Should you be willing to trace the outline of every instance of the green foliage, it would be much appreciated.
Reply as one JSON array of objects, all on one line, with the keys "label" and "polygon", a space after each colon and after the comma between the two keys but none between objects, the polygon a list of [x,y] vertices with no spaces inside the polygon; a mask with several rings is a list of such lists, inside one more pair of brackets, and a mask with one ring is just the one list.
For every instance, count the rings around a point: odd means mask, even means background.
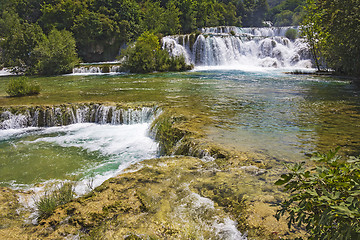
[{"label": "green foliage", "polygon": [[[147,31],[160,35],[168,35],[195,32],[198,28],[222,25],[231,25],[240,26],[242,19],[245,26],[261,26],[266,17],[268,10],[267,0],[242,0],[203,0],[199,1],[189,0],[182,1],[176,0],[165,0],[159,1],[143,0],[139,1],[135,0],[112,1],[98,0],[30,0],[26,1],[20,0],[3,0],[0,9],[1,18],[0,23],[0,37],[4,39],[0,46],[3,50],[1,63],[6,67],[23,72],[31,69],[27,73],[35,74],[33,56],[32,52],[45,35],[41,32],[48,34],[54,29],[71,31],[75,39],[79,56],[86,62],[113,60],[122,46],[137,39],[143,32]],[[11,34],[3,30],[4,27],[11,30]]]},{"label": "green foliage", "polygon": [[9,82],[7,86],[6,92],[12,97],[18,97],[23,96],[36,95],[40,93],[40,87],[37,83],[33,83],[29,82],[28,78],[24,77],[20,77],[16,78],[12,78]]},{"label": "green foliage", "polygon": [[268,15],[268,19],[272,21],[273,22],[275,26],[282,26],[299,25],[304,12],[304,8],[306,1],[307,0],[285,0],[280,3],[272,8],[269,12]]},{"label": "green foliage", "polygon": [[71,72],[74,66],[78,64],[79,61],[77,56],[76,49],[75,41],[71,33],[65,30],[60,31],[53,29],[49,34],[49,36],[39,43],[39,44],[34,50],[34,55],[37,60],[37,63],[35,67],[38,74],[45,75],[53,75],[67,73]]},{"label": "green foliage", "polygon": [[86,1],[76,0],[56,0],[52,1],[47,0],[41,5],[41,9],[42,15],[39,20],[39,21],[43,28],[45,32],[49,32],[55,28],[61,30],[65,29],[70,30],[73,24],[76,17],[84,12],[86,8]]},{"label": "green foliage", "polygon": [[9,68],[12,72],[19,73],[27,71],[34,65],[34,61],[33,57],[31,53],[38,43],[43,40],[44,36],[41,29],[39,25],[35,24],[31,24],[26,21],[22,20],[17,14],[11,11],[4,11],[0,20],[0,32],[2,40],[0,41],[1,55],[0,61],[3,66]]},{"label": "green foliage", "polygon": [[151,72],[156,70],[156,60],[155,56],[157,51],[159,51],[160,47],[159,39],[155,35],[148,32],[145,32],[139,37],[134,46],[129,47],[124,51],[124,55],[126,59],[124,63],[124,68],[129,70],[131,72],[140,73],[144,73]]},{"label": "green foliage", "polygon": [[38,210],[38,220],[45,219],[49,217],[59,205],[62,205],[67,203],[74,199],[75,195],[74,190],[74,183],[70,182],[65,182],[67,183],[64,183],[58,188],[50,192],[45,193],[45,195],[35,202],[35,204]]},{"label": "green foliage", "polygon": [[309,170],[304,169],[304,163],[299,164],[289,167],[290,173],[282,175],[280,179],[274,184],[279,185],[284,185],[285,191],[291,194],[288,200],[281,203],[281,208],[277,211],[276,218],[278,219],[286,213],[288,213],[288,224],[289,228],[294,224],[300,227],[304,226],[310,235],[310,239],[359,239],[360,235],[360,158],[351,157],[345,160],[341,160],[337,154],[339,147],[337,149],[326,154],[321,154],[317,153],[313,158],[315,162],[315,167]]},{"label": "green foliage", "polygon": [[170,116],[165,114],[163,114],[157,118],[152,124],[151,129],[151,131],[154,135],[155,140],[160,143],[159,144],[159,154],[162,155],[171,155],[172,153],[173,148],[184,136],[186,134],[174,126],[178,121],[179,119]]},{"label": "green foliage", "polygon": [[360,20],[359,0],[333,1],[329,1],[307,0],[306,15],[303,23],[305,31],[304,32],[314,56],[315,60],[319,59],[322,61],[318,61],[319,69],[329,67],[333,69],[338,73],[360,77],[360,63],[358,60],[360,56],[360,40],[359,36],[360,28],[360,24],[358,24]]},{"label": "green foliage", "polygon": [[139,37],[134,46],[130,46],[124,51],[122,55],[125,59],[124,63],[123,65],[125,69],[135,73],[146,73],[156,71],[177,71],[188,70],[192,68],[192,66],[187,65],[183,56],[177,57],[170,57],[168,52],[160,49],[160,43],[158,37],[151,33],[145,32]]},{"label": "green foliage", "polygon": [[285,32],[285,36],[291,40],[295,40],[297,37],[297,30],[292,28],[290,28]]}]

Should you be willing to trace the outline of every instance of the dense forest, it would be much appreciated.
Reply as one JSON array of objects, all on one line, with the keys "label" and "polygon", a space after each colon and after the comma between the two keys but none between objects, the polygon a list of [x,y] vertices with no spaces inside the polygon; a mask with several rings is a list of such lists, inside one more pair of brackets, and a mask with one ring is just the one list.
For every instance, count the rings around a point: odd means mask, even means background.
[{"label": "dense forest", "polygon": [[[43,34],[48,35],[53,29],[70,31],[75,39],[79,57],[85,62],[113,60],[119,48],[128,42],[134,40],[144,32],[149,31],[155,34],[167,35],[193,32],[200,28],[205,27],[224,25],[245,26],[262,26],[265,20],[273,21],[277,26],[290,25],[299,21],[293,21],[294,16],[299,14],[294,5],[298,6],[299,0],[277,1],[279,5],[270,10],[267,0],[187,0],[183,1],[175,0],[148,1],[134,0],[125,0],[119,1],[107,0],[4,0],[0,6],[1,19],[0,24],[0,37],[7,40],[7,36],[12,35],[11,40],[14,46],[10,43],[5,43],[6,46],[21,54],[36,46],[41,39]],[[6,56],[2,62],[9,62]]]},{"label": "dense forest", "polygon": [[[359,75],[358,64],[354,59],[358,59],[359,53],[359,46],[357,42],[359,38],[359,0],[333,1],[296,0],[178,0],[37,0],[2,0],[0,7],[0,67],[15,67],[15,71],[42,74],[55,74],[68,71],[78,61],[89,62],[113,60],[119,53],[119,49],[134,41],[143,33],[147,31],[158,36],[196,32],[203,27],[227,25],[248,27],[304,25],[304,34],[307,38],[317,65],[319,69],[329,67],[345,74]],[[54,71],[46,72],[52,66],[58,67]],[[65,57],[71,64],[61,62]]]}]

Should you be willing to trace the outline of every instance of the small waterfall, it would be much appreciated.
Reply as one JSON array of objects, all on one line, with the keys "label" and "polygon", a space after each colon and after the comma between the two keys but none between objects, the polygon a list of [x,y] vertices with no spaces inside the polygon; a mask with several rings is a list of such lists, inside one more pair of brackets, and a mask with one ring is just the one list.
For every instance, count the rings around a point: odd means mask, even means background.
[{"label": "small waterfall", "polygon": [[168,50],[171,55],[184,55],[187,62],[198,66],[244,65],[248,65],[262,67],[293,67],[308,68],[312,66],[311,60],[307,45],[303,39],[299,38],[293,41],[285,37],[286,32],[290,27],[243,28],[228,26],[203,28],[202,33],[197,36],[195,34],[185,35],[168,36],[163,38],[163,48]]},{"label": "small waterfall", "polygon": [[85,66],[77,67],[73,68],[73,74],[93,74],[110,73],[117,73],[121,72],[121,66],[119,65],[103,65],[98,66],[94,65],[96,66]]},{"label": "small waterfall", "polygon": [[111,124],[113,125],[124,124],[131,125],[129,124],[145,123],[150,122],[156,114],[157,108],[153,107],[131,108],[127,109],[116,106],[107,106],[100,104],[84,104],[80,105],[66,105],[46,107],[32,107],[25,109],[8,109],[4,108],[0,109],[0,129],[12,129],[30,127],[44,127],[61,126],[76,123],[87,123]]}]

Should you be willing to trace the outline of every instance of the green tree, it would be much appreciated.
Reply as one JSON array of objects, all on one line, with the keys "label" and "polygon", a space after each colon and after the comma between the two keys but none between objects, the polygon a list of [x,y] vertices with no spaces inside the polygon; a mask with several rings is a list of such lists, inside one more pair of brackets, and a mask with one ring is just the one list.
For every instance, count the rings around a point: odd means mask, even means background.
[{"label": "green tree", "polygon": [[176,5],[180,11],[180,17],[179,15],[181,27],[183,33],[189,33],[195,31],[197,27],[197,22],[196,18],[197,12],[196,13],[197,5],[197,1],[191,0],[186,0],[182,1],[178,0],[177,2],[176,0]]},{"label": "green tree", "polygon": [[61,30],[63,29],[70,30],[73,25],[75,18],[84,11],[86,10],[86,1],[76,0],[45,0],[41,8],[42,15],[39,20],[40,24],[46,34],[54,28]]},{"label": "green tree", "polygon": [[360,4],[360,0],[332,1],[307,0],[306,13],[303,23],[303,32],[306,37],[315,60],[318,69],[329,67],[335,70],[338,73],[360,77],[360,63],[358,60],[360,57],[360,13],[359,8]]},{"label": "green tree", "polygon": [[124,53],[125,58],[124,67],[132,72],[139,73],[144,73],[151,72],[156,70],[156,52],[160,50],[160,45],[158,37],[153,34],[149,32],[144,32],[137,40],[134,46],[127,49]]},{"label": "green tree", "polygon": [[292,11],[288,10],[283,10],[285,11],[282,11],[278,14],[275,17],[274,25],[277,26],[290,26],[292,25],[294,13]]},{"label": "green tree", "polygon": [[275,26],[282,26],[299,25],[304,12],[304,6],[306,2],[306,0],[284,0],[286,1],[282,1],[273,7],[269,12],[267,18],[274,23]]},{"label": "green tree", "polygon": [[166,4],[167,7],[162,16],[164,24],[162,30],[161,28],[161,33],[163,33],[167,35],[171,35],[178,34],[180,30],[181,26],[180,24],[180,20],[179,15],[180,17],[180,12],[173,1],[169,1],[167,5]]},{"label": "green tree", "polygon": [[312,56],[315,63],[316,68],[320,71],[324,68],[323,64],[321,64],[322,56],[322,51],[326,37],[326,33],[321,30],[321,25],[320,21],[322,21],[322,13],[318,8],[314,1],[315,0],[307,0],[306,10],[307,14],[302,24],[303,24],[301,30],[302,34],[306,39]]},{"label": "green tree", "polygon": [[161,7],[159,2],[154,2],[154,3],[149,0],[145,2],[144,7],[144,14],[142,23],[145,29],[151,32],[156,33],[160,33],[166,23],[164,20],[163,16],[164,16],[165,9]]},{"label": "green tree", "polygon": [[33,49],[37,46],[38,43],[44,39],[44,35],[39,25],[35,24],[31,24],[19,18],[17,13],[12,12],[4,11],[0,20],[0,25],[2,41],[0,41],[1,55],[1,62],[3,66],[9,68],[14,72],[19,73],[25,72],[29,70],[33,67],[34,63],[34,59],[32,53]]},{"label": "green tree", "polygon": [[120,30],[119,24],[105,15],[100,13],[91,12],[87,12],[77,16],[71,29],[73,31],[77,44],[79,56],[86,61],[93,61],[100,60],[98,56],[99,54],[103,60],[107,56],[102,56],[108,49],[114,51],[120,48],[120,45],[128,40],[127,36],[126,31],[122,32]]},{"label": "green tree", "polygon": [[255,5],[255,0],[244,0],[243,2],[244,8],[244,12],[242,17],[243,21],[243,25],[246,26],[253,26],[254,13]]},{"label": "green tree", "polygon": [[259,27],[263,26],[263,21],[265,20],[265,16],[268,14],[269,10],[269,6],[267,2],[267,0],[257,0],[254,7],[254,14],[253,25],[255,26],[259,26]]},{"label": "green tree", "polygon": [[224,17],[225,25],[230,26],[234,26],[238,25],[239,21],[239,20],[236,15],[236,8],[234,4],[230,2],[231,3],[226,4],[222,4],[224,11],[225,9],[223,16],[224,14]]},{"label": "green tree", "polygon": [[338,73],[360,77],[360,0],[356,0],[332,1],[326,0],[328,1],[315,1],[319,9],[323,14],[317,23],[321,28],[323,43],[323,53],[328,66],[338,72]]},{"label": "green tree", "polygon": [[134,73],[146,73],[156,71],[179,71],[190,70],[192,66],[186,64],[184,56],[179,56],[171,57],[167,51],[160,48],[160,42],[158,37],[152,33],[148,32],[144,32],[137,40],[135,44],[131,46],[124,50],[122,54],[123,59],[123,65],[124,69],[128,70]]},{"label": "green tree", "polygon": [[77,56],[76,49],[75,40],[70,32],[63,30],[59,31],[55,29],[49,33],[48,37],[44,38],[34,50],[34,54],[37,61],[35,68],[38,74],[47,75],[54,75],[59,74],[70,73],[79,60]]}]

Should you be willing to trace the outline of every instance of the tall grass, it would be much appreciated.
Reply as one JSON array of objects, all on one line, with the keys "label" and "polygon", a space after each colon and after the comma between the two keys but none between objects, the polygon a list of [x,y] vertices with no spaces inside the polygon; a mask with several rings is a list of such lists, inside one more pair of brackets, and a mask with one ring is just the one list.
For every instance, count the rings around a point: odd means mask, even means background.
[{"label": "tall grass", "polygon": [[56,188],[56,189],[45,193],[40,199],[35,201],[35,204],[38,210],[38,220],[45,219],[49,217],[55,210],[58,206],[65,204],[69,202],[73,199],[74,199],[75,195],[74,189],[75,185],[73,182],[64,182],[66,183],[62,183],[60,187]]}]

